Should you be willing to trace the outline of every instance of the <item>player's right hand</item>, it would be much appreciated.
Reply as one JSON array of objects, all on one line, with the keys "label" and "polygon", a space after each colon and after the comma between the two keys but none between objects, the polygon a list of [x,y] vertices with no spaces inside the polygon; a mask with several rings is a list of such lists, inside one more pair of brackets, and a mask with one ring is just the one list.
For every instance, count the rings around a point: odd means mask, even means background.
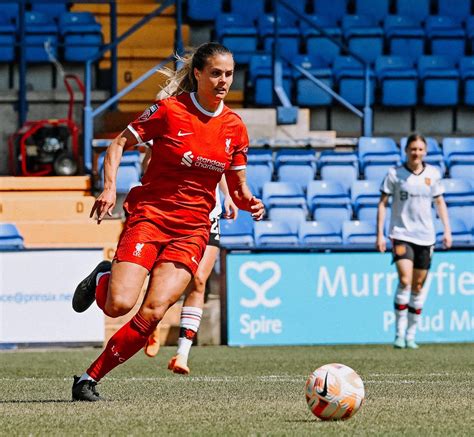
[{"label": "player's right hand", "polygon": [[115,190],[107,189],[102,192],[97,198],[93,206],[90,214],[90,218],[93,218],[95,212],[96,216],[97,224],[100,224],[102,220],[105,216],[107,214],[112,217],[112,211],[115,206],[116,202],[116,194]]}]

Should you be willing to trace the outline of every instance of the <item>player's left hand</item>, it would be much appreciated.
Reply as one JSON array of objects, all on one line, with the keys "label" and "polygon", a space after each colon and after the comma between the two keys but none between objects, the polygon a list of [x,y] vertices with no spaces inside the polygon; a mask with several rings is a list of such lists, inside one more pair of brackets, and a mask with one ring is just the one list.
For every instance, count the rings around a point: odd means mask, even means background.
[{"label": "player's left hand", "polygon": [[265,210],[263,202],[259,199],[257,199],[254,195],[250,201],[252,218],[256,221],[261,221],[265,213]]},{"label": "player's left hand", "polygon": [[224,202],[224,212],[223,217],[226,219],[237,219],[238,215],[238,209],[237,207],[230,196],[226,196]]},{"label": "player's left hand", "polygon": [[443,236],[443,246],[446,250],[447,249],[451,248],[452,244],[452,236],[450,232],[445,232]]}]

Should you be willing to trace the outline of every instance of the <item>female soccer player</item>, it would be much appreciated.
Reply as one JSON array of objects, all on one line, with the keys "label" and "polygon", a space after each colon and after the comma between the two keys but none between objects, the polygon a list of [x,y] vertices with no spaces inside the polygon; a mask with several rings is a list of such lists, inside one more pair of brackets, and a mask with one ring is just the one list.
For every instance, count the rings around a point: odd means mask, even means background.
[{"label": "female soccer player", "polygon": [[452,241],[447,209],[443,196],[443,188],[440,182],[441,176],[437,168],[422,162],[427,150],[425,137],[413,133],[407,140],[406,149],[407,162],[402,166],[391,168],[382,184],[377,216],[377,234],[376,247],[381,252],[385,252],[384,223],[389,195],[393,197],[389,236],[392,240],[393,261],[396,265],[399,278],[399,283],[395,295],[396,335],[394,347],[415,349],[419,347],[415,341],[416,328],[426,296],[426,291],[422,290],[430,265],[436,239],[432,215],[432,203],[433,199],[444,228],[443,244],[445,248],[451,247]]},{"label": "female soccer player", "polygon": [[153,140],[152,155],[148,170],[142,180],[142,185],[131,190],[123,204],[127,218],[119,241],[110,274],[101,274],[111,267],[101,262],[78,286],[73,299],[74,310],[81,312],[88,308],[95,299],[106,314],[115,317],[127,313],[137,301],[146,277],[150,273],[149,285],[144,300],[135,316],[111,337],[103,352],[81,377],[75,377],[72,389],[73,400],[96,401],[101,399],[96,390],[96,383],[114,368],[130,358],[143,347],[168,308],[180,298],[198,267],[209,238],[209,214],[215,203],[215,188],[224,173],[234,202],[239,209],[250,211],[256,221],[264,216],[264,204],[254,197],[247,186],[245,173],[248,138],[245,126],[238,115],[225,106],[223,102],[233,81],[234,63],[232,53],[221,44],[207,43],[200,46],[167,87],[171,97],[156,102],[114,139],[108,149],[104,162],[104,190],[97,198],[91,212],[99,224],[106,214],[110,214],[116,202],[116,173],[124,150],[137,144]]}]

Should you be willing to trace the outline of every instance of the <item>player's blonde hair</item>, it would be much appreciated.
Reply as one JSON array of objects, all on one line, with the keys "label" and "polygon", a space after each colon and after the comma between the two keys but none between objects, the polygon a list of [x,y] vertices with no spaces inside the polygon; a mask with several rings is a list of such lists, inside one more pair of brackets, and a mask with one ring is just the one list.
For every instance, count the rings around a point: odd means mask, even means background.
[{"label": "player's blonde hair", "polygon": [[177,61],[182,63],[182,67],[176,71],[170,69],[166,67],[159,72],[168,77],[164,85],[156,97],[157,100],[161,100],[171,96],[175,96],[185,92],[192,92],[197,91],[197,83],[194,73],[194,67],[202,72],[207,62],[208,58],[221,54],[230,54],[232,57],[232,52],[224,46],[218,43],[212,42],[202,44],[196,49],[192,55],[183,57],[175,55]]}]

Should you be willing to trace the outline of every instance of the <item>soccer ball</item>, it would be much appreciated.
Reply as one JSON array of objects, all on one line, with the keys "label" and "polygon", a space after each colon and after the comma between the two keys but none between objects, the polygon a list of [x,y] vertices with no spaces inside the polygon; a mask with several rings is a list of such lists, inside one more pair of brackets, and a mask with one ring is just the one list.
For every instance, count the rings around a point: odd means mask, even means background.
[{"label": "soccer ball", "polygon": [[305,391],[307,403],[312,413],[322,420],[330,420],[347,419],[351,417],[358,411],[365,397],[365,392],[362,380],[358,374],[352,369],[346,365],[335,363],[324,365],[315,370],[309,377],[306,382]]}]

